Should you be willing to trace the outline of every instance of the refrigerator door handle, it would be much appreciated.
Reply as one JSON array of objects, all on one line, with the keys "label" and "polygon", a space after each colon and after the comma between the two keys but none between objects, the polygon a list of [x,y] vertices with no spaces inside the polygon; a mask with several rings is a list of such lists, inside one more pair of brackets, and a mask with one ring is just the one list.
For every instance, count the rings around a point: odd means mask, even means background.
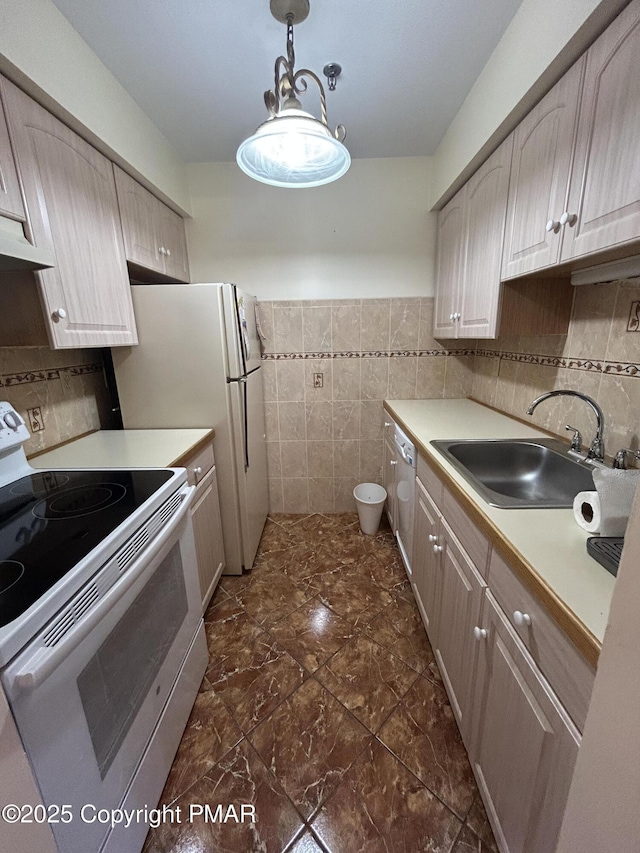
[{"label": "refrigerator door handle", "polygon": [[245,467],[245,472],[249,469],[249,455],[248,432],[248,415],[247,392],[247,379],[243,378],[243,422],[244,428],[243,433],[244,445]]}]

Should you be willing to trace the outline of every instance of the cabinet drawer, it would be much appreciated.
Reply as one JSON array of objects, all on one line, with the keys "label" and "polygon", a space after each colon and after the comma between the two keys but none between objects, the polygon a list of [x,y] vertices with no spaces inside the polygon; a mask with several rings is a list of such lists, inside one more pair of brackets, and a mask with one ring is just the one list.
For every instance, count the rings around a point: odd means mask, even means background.
[{"label": "cabinet drawer", "polygon": [[[547,613],[535,597],[523,584],[498,553],[494,551],[491,558],[489,572],[489,585],[493,594],[505,612],[510,623],[555,691],[579,730],[583,729],[591,694],[595,672]],[[516,611],[529,616],[531,625],[516,625],[514,615]]]},{"label": "cabinet drawer", "polygon": [[442,508],[443,484],[441,480],[420,454],[417,461],[417,476],[421,481],[425,489],[439,508]]},{"label": "cabinet drawer", "polygon": [[177,464],[186,467],[189,485],[198,485],[214,465],[213,443],[210,443],[194,454],[180,459]]},{"label": "cabinet drawer", "polygon": [[482,533],[449,491],[444,487],[440,509],[447,522],[482,576],[486,578],[488,566],[488,559],[490,551],[490,542]]}]

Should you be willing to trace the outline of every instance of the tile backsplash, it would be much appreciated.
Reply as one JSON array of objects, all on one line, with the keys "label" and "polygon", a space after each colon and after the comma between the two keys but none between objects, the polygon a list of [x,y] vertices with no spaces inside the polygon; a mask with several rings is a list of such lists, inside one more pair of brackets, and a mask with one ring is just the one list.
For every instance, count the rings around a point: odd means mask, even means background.
[{"label": "tile backsplash", "polygon": [[[576,287],[571,320],[567,336],[521,337],[478,342],[474,363],[471,396],[521,418],[526,418],[526,409],[536,396],[553,389],[571,389],[587,394],[599,403],[604,412],[606,453],[612,457],[620,447],[640,448],[640,334],[637,321],[637,303],[640,297],[640,278],[625,281]],[[582,431],[583,441],[588,445],[595,431],[595,418],[589,407],[576,398],[557,397],[540,404],[531,419],[533,423],[564,437],[569,437],[564,425],[569,424]]]},{"label": "tile backsplash", "polygon": [[271,512],[342,511],[354,509],[353,488],[361,481],[381,482],[383,459],[383,399],[458,397],[471,394],[473,355],[466,350],[450,352],[432,338],[433,298],[389,298],[383,299],[260,302],[260,320],[266,338],[263,357]]},{"label": "tile backsplash", "polygon": [[[576,287],[569,334],[501,338],[483,341],[435,341],[432,336],[433,298],[396,298],[382,299],[260,302],[260,319],[266,339],[263,352],[271,512],[344,511],[354,508],[352,490],[359,481],[382,482],[384,399],[412,399],[468,396],[523,419],[530,401],[546,391],[560,388],[581,391],[596,399],[604,411],[606,452],[612,456],[620,447],[640,448],[640,338],[639,323],[640,279]],[[595,420],[587,405],[576,399],[559,397],[539,405],[530,421],[567,439],[566,423],[580,429],[587,445],[594,432]]]},{"label": "tile backsplash", "polygon": [[[0,352],[0,399],[9,401],[25,420],[32,436],[24,446],[27,457],[90,431],[110,427],[110,404],[104,381],[103,365],[100,350],[86,350],[74,349],[53,351],[46,347],[25,347],[15,348],[1,347]],[[35,423],[31,423],[28,410],[35,410]],[[40,430],[34,429],[38,424],[44,427]]]}]

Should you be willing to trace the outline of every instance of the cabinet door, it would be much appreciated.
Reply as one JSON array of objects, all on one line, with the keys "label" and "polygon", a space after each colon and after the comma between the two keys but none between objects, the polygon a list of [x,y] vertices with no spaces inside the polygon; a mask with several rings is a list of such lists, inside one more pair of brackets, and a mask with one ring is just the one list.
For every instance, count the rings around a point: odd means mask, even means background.
[{"label": "cabinet door", "polygon": [[16,157],[24,188],[27,208],[35,245],[55,251],[56,267],[37,273],[51,344],[55,348],[118,346],[136,344],[137,339],[112,166],[111,162],[11,83],[3,81],[7,114],[15,145]]},{"label": "cabinet door", "polygon": [[216,470],[214,466],[198,485],[196,497],[191,514],[194,532],[199,577],[203,606],[203,612],[211,598],[224,567],[224,554]]},{"label": "cabinet door", "polygon": [[459,311],[459,304],[465,260],[465,243],[463,235],[465,187],[463,187],[438,214],[436,281],[435,285],[434,338],[456,338],[457,322],[454,315]]},{"label": "cabinet door", "polygon": [[440,514],[434,502],[419,479],[416,479],[416,509],[413,577],[414,594],[432,646],[437,648],[437,631],[440,588],[440,575],[439,571],[440,559],[439,553],[434,551],[434,546],[438,547],[440,530]]},{"label": "cabinet door", "polygon": [[458,322],[457,336],[463,338],[496,337],[499,302],[501,267],[513,138],[512,134],[469,180],[466,186],[465,213],[466,254],[460,306],[461,317]]},{"label": "cabinet door", "polygon": [[13,154],[10,143],[7,126],[3,109],[0,102],[0,214],[24,221],[25,213]]},{"label": "cabinet door", "polygon": [[567,210],[570,217],[563,238],[562,261],[640,239],[640,156],[639,152],[640,126],[640,0],[633,0],[587,52],[584,86],[577,131],[577,144]]},{"label": "cabinet door", "polygon": [[149,191],[118,167],[114,165],[114,170],[117,193],[120,210],[126,257],[130,262],[161,273],[164,273],[164,257],[160,252],[161,240],[158,232],[156,210],[159,202]]},{"label": "cabinet door", "polygon": [[162,246],[164,250],[164,266],[166,275],[177,281],[184,282],[189,282],[189,271],[184,220],[177,214],[161,202],[157,201],[157,212]]},{"label": "cabinet door", "polygon": [[463,739],[468,748],[471,729],[470,720],[471,685],[474,669],[473,659],[477,650],[473,630],[479,621],[483,592],[486,585],[482,577],[465,552],[444,519],[441,524],[442,533],[437,544],[442,547],[441,558],[441,604],[438,618],[437,639],[435,654]]},{"label": "cabinet door", "polygon": [[387,492],[387,497],[385,506],[390,525],[395,536],[396,529],[396,522],[395,469],[397,465],[397,461],[395,458],[395,446],[391,435],[385,437],[384,446],[384,459],[383,482],[384,487]]},{"label": "cabinet door", "polygon": [[505,619],[491,594],[487,591],[481,625],[488,635],[480,641],[474,698],[474,734],[472,748],[474,768],[500,848],[513,853],[550,853],[555,847],[581,738],[551,689]]},{"label": "cabinet door", "polygon": [[[578,106],[585,60],[581,58],[518,126],[514,132],[514,138],[502,274],[504,279],[543,268],[559,262],[561,241],[564,227],[560,225],[560,218],[565,209]],[[547,223],[553,227],[547,231]]]}]

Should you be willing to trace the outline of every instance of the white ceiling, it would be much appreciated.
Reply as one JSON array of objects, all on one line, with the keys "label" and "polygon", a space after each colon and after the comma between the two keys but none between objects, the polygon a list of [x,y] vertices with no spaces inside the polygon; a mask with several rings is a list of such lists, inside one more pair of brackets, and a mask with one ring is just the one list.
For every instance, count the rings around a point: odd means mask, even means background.
[{"label": "white ceiling", "polygon": [[[354,158],[420,156],[432,154],[520,4],[521,0],[312,0],[308,19],[294,29],[296,69],[307,67],[321,76],[326,62],[338,62],[344,67],[335,92],[327,92],[329,124],[347,126],[347,146]],[[267,0],[53,0],[65,16],[187,162],[233,161],[238,144],[266,118],[262,92],[272,87],[275,57],[285,52],[286,28],[272,18]],[[304,108],[319,116],[318,94],[311,90],[302,99]]]}]

